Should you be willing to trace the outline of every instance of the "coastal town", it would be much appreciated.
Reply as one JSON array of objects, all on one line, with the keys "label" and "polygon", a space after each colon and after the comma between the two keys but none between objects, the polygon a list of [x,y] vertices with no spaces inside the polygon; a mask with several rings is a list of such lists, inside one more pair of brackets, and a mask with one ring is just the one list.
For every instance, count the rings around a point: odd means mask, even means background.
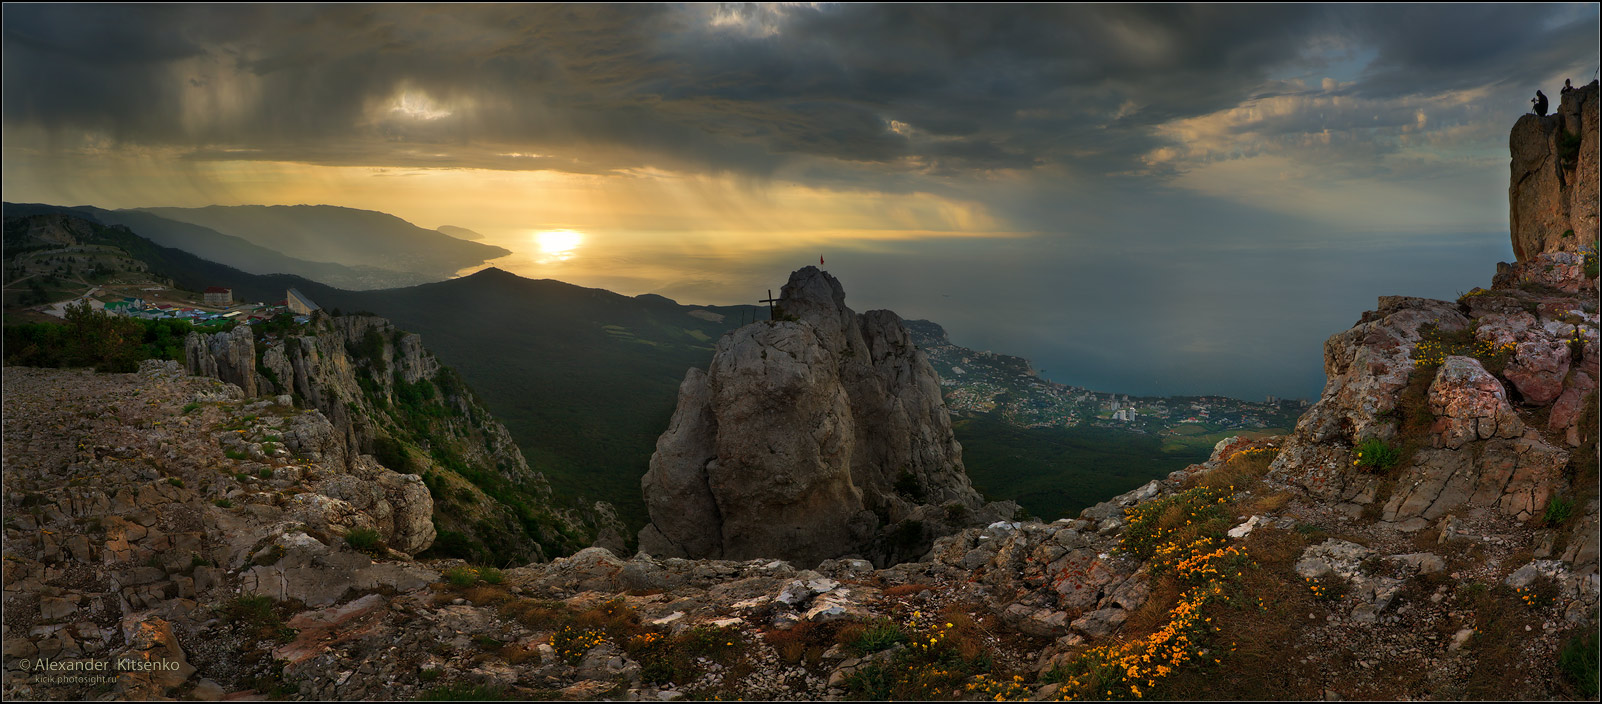
[{"label": "coastal town", "polygon": [[1285,399],[1269,396],[1262,403],[1223,396],[1191,396],[1145,397],[1097,391],[1057,383],[1041,377],[1028,360],[1019,357],[969,349],[952,344],[938,324],[915,320],[906,322],[915,344],[924,351],[939,374],[947,407],[955,415],[994,414],[1011,425],[1027,428],[1101,427],[1155,435],[1190,436],[1226,431],[1255,431],[1290,428],[1310,403],[1303,399]]}]

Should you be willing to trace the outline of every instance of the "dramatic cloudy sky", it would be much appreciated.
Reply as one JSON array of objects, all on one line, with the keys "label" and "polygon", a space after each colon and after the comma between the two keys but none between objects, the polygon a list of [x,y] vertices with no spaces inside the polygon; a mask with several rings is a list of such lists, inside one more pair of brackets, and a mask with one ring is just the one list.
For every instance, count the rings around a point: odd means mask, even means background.
[{"label": "dramatic cloudy sky", "polygon": [[1587,83],[1598,70],[1598,5],[988,5],[456,5],[92,6],[5,4],[3,31],[3,198],[108,207],[323,203],[387,211],[424,226],[465,225],[519,252],[499,265],[522,274],[700,303],[749,302],[822,254],[858,310],[882,307],[943,322],[959,344],[1028,356],[1057,381],[1130,392],[1315,396],[1322,385],[1321,344],[1387,293],[1449,297],[1488,282],[1496,261],[1512,258],[1507,241],[1507,131],[1538,87],[1555,97],[1564,77]]}]

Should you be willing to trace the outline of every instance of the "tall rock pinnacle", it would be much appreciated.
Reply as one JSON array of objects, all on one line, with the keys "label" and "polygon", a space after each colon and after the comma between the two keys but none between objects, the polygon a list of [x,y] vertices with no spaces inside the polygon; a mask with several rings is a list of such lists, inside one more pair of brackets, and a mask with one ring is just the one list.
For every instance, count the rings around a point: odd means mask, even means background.
[{"label": "tall rock pinnacle", "polygon": [[1518,262],[1527,261],[1544,252],[1578,252],[1598,239],[1599,169],[1598,116],[1599,82],[1594,80],[1588,85],[1563,93],[1557,112],[1543,117],[1528,113],[1519,119],[1510,133],[1511,175],[1509,191],[1510,227],[1513,248]]},{"label": "tall rock pinnacle", "polygon": [[782,290],[776,319],[744,326],[720,339],[708,370],[691,369],[681,385],[678,405],[668,430],[660,438],[642,486],[652,521],[640,534],[641,548],[654,555],[738,559],[773,557],[812,562],[856,553],[883,564],[918,556],[947,520],[1006,511],[1004,506],[981,511],[983,501],[966,476],[935,372],[894,313],[880,310],[858,315],[846,306],[840,282],[813,266],[794,272]]}]

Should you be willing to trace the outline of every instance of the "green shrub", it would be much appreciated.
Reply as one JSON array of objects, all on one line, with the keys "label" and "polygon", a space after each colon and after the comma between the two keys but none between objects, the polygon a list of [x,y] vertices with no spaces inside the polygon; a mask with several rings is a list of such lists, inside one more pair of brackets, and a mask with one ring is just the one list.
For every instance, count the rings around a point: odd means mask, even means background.
[{"label": "green shrub", "polygon": [[286,642],[294,637],[294,631],[284,626],[276,604],[271,598],[259,595],[248,595],[235,598],[224,606],[221,615],[223,621],[246,630],[254,636],[260,638],[273,638],[282,642]]},{"label": "green shrub", "polygon": [[1565,168],[1573,166],[1576,162],[1583,139],[1581,133],[1564,131],[1557,139],[1557,150],[1560,162]]},{"label": "green shrub", "polygon": [[373,440],[373,456],[383,466],[397,472],[405,472],[409,471],[408,453],[402,443],[387,435],[377,435]]},{"label": "green shrub", "polygon": [[175,477],[169,477],[167,480],[168,483],[173,486],[179,488],[185,488],[185,483],[181,478]]},{"label": "green shrub", "polygon": [[199,409],[201,404],[197,402],[191,402],[182,407],[182,413],[187,414]]},{"label": "green shrub", "polygon": [[504,575],[501,570],[491,567],[485,567],[478,570],[478,578],[486,584],[495,585],[501,584],[504,580]]},{"label": "green shrub", "polygon": [[233,505],[230,499],[224,498],[220,498],[213,501],[215,506],[226,509],[231,508]]},{"label": "green shrub", "polygon": [[248,453],[240,450],[232,449],[228,449],[223,452],[226,458],[234,460],[245,460],[250,458]]},{"label": "green shrub", "polygon": [[5,358],[7,363],[26,366],[53,367],[93,367],[96,371],[125,373],[136,371],[139,361],[150,357],[144,345],[146,327],[141,321],[91,309],[85,302],[66,306],[64,324],[42,323],[7,325],[4,329]]},{"label": "green shrub", "polygon": [[1544,517],[1545,522],[1550,526],[1560,525],[1568,521],[1573,514],[1574,503],[1569,498],[1554,496],[1549,501]]},{"label": "green shrub", "polygon": [[1446,358],[1452,356],[1467,356],[1476,359],[1492,374],[1501,374],[1518,348],[1515,343],[1496,344],[1490,341],[1478,339],[1473,330],[1467,328],[1450,331],[1439,330],[1432,323],[1420,327],[1420,340],[1414,347],[1410,355],[1415,367],[1430,368],[1443,364]]},{"label": "green shrub", "polygon": [[904,643],[908,640],[908,636],[899,624],[886,619],[879,619],[866,625],[865,629],[858,635],[850,640],[846,646],[861,655],[865,655],[889,649],[899,643]]},{"label": "green shrub", "polygon": [[1593,623],[1582,632],[1574,635],[1567,639],[1560,650],[1558,658],[1559,669],[1567,680],[1576,687],[1582,697],[1586,699],[1595,700],[1599,694],[1599,654],[1602,650],[1599,646],[1599,635],[1593,615]]},{"label": "green shrub", "polygon": [[1361,443],[1355,448],[1353,464],[1373,472],[1377,472],[1386,470],[1397,465],[1401,457],[1401,451],[1378,438],[1369,438]]},{"label": "green shrub", "polygon": [[922,482],[916,474],[904,470],[896,480],[894,488],[897,493],[913,499],[920,504],[926,501],[926,491]]},{"label": "green shrub", "polygon": [[896,679],[886,665],[879,663],[872,663],[861,668],[851,674],[844,682],[844,687],[851,698],[860,701],[892,701],[896,683]]},{"label": "green shrub", "polygon": [[466,566],[457,566],[446,570],[443,575],[450,586],[461,587],[470,587],[477,583],[478,579],[478,573],[474,568]]},{"label": "green shrub", "polygon": [[942,507],[946,519],[953,522],[962,520],[966,518],[970,512],[969,508],[960,502],[953,501],[947,503]]},{"label": "green shrub", "polygon": [[426,683],[431,682],[438,679],[443,673],[442,669],[434,668],[424,668],[419,670],[418,675],[419,682]]},{"label": "green shrub", "polygon": [[274,473],[272,469],[264,467],[258,471],[258,476],[263,479],[269,479],[273,477]]},{"label": "green shrub", "polygon": [[386,551],[380,534],[376,530],[369,528],[356,528],[348,532],[345,537],[347,544],[354,549],[360,552],[376,555],[381,555]]}]

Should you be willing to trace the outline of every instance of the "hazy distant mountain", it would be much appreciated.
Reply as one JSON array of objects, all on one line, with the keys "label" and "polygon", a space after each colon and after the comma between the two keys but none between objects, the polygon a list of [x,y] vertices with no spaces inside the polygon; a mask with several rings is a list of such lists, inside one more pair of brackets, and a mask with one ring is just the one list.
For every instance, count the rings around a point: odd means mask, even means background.
[{"label": "hazy distant mountain", "polygon": [[435,230],[456,238],[464,240],[480,240],[484,238],[483,234],[477,232],[467,228],[449,225],[442,225]]},{"label": "hazy distant mountain", "polygon": [[356,290],[399,287],[439,280],[439,277],[369,266],[355,266],[299,259],[207,227],[165,218],[146,212],[134,210],[107,210],[90,206],[67,207],[42,204],[19,204],[5,203],[4,210],[7,217],[46,213],[67,213],[106,225],[124,225],[155,244],[183,250],[203,259],[254,274],[293,274],[337,287]]},{"label": "hazy distant mountain", "polygon": [[166,218],[211,228],[293,257],[353,266],[363,265],[428,275],[436,280],[448,277],[461,269],[509,254],[509,249],[459,239],[435,230],[422,228],[387,213],[324,205],[298,205],[294,206],[210,206],[202,208],[144,208],[140,210]]}]

